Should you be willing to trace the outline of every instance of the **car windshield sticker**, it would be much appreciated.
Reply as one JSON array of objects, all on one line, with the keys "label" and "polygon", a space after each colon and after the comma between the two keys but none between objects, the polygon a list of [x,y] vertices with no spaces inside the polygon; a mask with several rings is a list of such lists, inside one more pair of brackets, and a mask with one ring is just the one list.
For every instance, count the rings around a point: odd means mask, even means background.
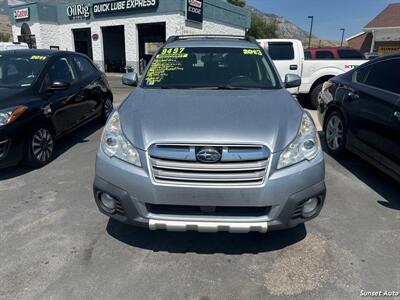
[{"label": "car windshield sticker", "polygon": [[188,54],[185,52],[185,48],[164,48],[161,53],[157,55],[148,71],[146,78],[146,84],[150,86],[161,82],[169,73],[184,70],[182,63],[184,59],[188,58]]},{"label": "car windshield sticker", "polygon": [[158,55],[159,58],[159,56],[166,57],[183,58],[187,58],[189,54],[185,53],[184,54],[185,48],[164,48],[161,53],[161,54]]},{"label": "car windshield sticker", "polygon": [[48,57],[49,56],[43,55],[34,55],[29,59],[34,60],[46,60]]},{"label": "car windshield sticker", "polygon": [[261,50],[255,49],[243,49],[243,54],[248,55],[256,55],[261,56],[263,55]]}]

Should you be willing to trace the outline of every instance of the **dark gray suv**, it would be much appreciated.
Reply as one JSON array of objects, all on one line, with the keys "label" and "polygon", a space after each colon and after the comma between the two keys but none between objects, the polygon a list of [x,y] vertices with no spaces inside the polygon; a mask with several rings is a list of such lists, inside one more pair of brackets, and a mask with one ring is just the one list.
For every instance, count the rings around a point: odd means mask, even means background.
[{"label": "dark gray suv", "polygon": [[316,128],[310,116],[285,89],[301,85],[299,76],[287,74],[285,83],[281,82],[269,57],[253,38],[225,36],[182,36],[170,38],[153,58],[139,83],[136,74],[128,74],[123,77],[123,83],[138,86],[108,120],[97,155],[96,174],[94,185],[95,198],[101,212],[119,221],[146,227],[152,230],[161,229],[180,231],[192,230],[214,232],[219,231],[240,232],[277,230],[295,226],[317,216],[322,208],[326,191],[324,181],[325,172],[324,161]]}]

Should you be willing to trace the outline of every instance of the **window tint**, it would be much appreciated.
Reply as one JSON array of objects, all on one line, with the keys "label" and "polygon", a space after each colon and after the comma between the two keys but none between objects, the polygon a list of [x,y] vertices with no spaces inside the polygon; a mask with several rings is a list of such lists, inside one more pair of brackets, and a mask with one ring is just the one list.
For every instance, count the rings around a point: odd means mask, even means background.
[{"label": "window tint", "polygon": [[270,56],[273,60],[293,60],[294,58],[294,50],[293,43],[269,43],[268,51]]},{"label": "window tint", "polygon": [[305,54],[305,60],[311,60],[312,59],[312,55],[310,51],[305,51],[304,56]]},{"label": "window tint", "polygon": [[316,54],[316,59],[325,60],[327,60],[334,59],[334,55],[333,54],[331,51],[317,51]]},{"label": "window tint", "polygon": [[349,49],[341,49],[343,50],[338,50],[339,55],[341,59],[365,59],[365,58],[361,52],[355,50]]},{"label": "window tint", "polygon": [[93,73],[97,71],[97,70],[89,60],[83,57],[79,56],[73,56],[73,59],[77,67],[78,74],[80,78],[92,75]]},{"label": "window tint", "polygon": [[365,80],[365,84],[385,90],[396,93],[400,94],[400,86],[398,82],[398,71],[400,68],[400,60],[387,60],[389,61],[380,62],[373,65]]},{"label": "window tint", "polygon": [[371,66],[367,66],[369,67],[365,67],[358,70],[356,74],[356,81],[360,83],[365,83],[366,80],[369,73],[371,69]]},{"label": "window tint", "polygon": [[39,76],[42,70],[47,62],[49,57],[46,55],[21,55],[16,52],[9,54],[6,53],[0,54],[0,87],[14,88],[15,87],[27,87],[32,85]]},{"label": "window tint", "polygon": [[76,75],[69,60],[65,57],[64,57],[57,59],[50,68],[47,75],[47,79],[49,84],[56,81],[60,81],[64,82],[71,83],[77,79]]}]

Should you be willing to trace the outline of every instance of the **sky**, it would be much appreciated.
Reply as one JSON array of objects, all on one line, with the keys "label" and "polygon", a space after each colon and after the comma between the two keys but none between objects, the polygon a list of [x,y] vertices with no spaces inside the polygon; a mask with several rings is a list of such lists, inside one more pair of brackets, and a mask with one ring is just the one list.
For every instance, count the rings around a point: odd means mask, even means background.
[{"label": "sky", "polygon": [[314,15],[314,25],[313,34],[318,37],[324,39],[341,40],[341,34],[340,27],[346,30],[345,36],[346,38],[361,32],[363,27],[383,10],[388,4],[400,1],[391,0],[246,0],[247,4],[251,5],[264,12],[277,14],[294,23],[308,32],[310,28],[310,21],[307,16]]}]

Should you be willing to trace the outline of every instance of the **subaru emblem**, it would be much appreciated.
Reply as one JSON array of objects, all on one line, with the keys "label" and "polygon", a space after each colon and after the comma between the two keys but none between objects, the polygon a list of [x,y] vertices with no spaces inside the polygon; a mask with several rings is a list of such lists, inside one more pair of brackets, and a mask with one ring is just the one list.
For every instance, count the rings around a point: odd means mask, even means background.
[{"label": "subaru emblem", "polygon": [[206,163],[216,163],[220,161],[221,159],[221,155],[219,151],[213,148],[203,148],[205,149],[201,149],[197,154],[197,159],[199,162]]}]

